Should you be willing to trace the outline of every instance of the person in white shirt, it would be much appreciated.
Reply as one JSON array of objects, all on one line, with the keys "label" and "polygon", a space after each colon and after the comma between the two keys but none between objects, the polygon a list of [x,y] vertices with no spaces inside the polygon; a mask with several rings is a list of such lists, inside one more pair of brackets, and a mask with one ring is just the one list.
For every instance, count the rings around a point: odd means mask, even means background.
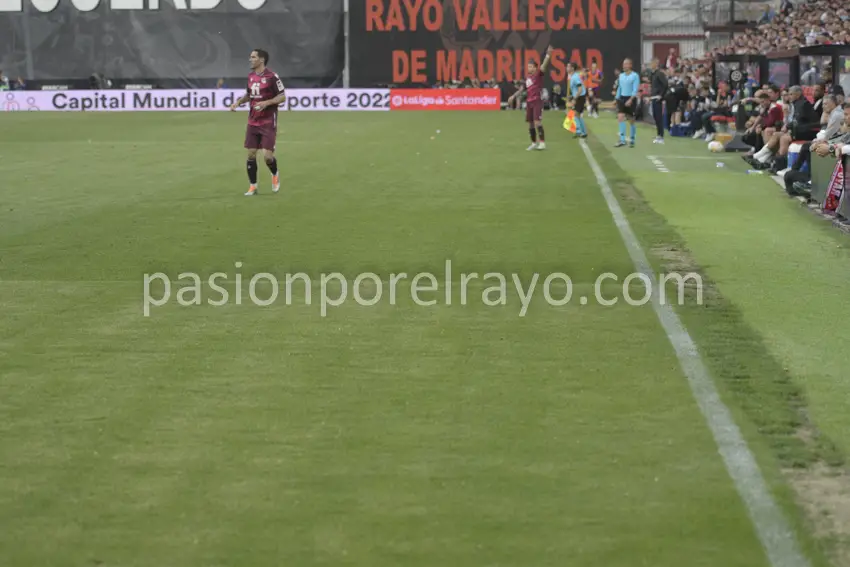
[{"label": "person in white shirt", "polygon": [[[802,144],[798,158],[791,169],[795,171],[800,171],[803,165],[810,160],[812,151],[814,151],[821,145],[836,137],[845,119],[845,111],[838,103],[836,95],[826,95],[823,99],[824,111],[822,115],[820,124],[821,128],[814,141]],[[783,174],[789,170],[783,170]]]},{"label": "person in white shirt", "polygon": [[820,76],[820,72],[815,61],[812,61],[809,69],[802,73],[800,80],[800,84],[804,86],[814,86],[819,80]]},{"label": "person in white shirt", "polygon": [[844,119],[844,112],[835,95],[828,95],[824,97],[823,108],[823,113],[821,121],[821,129],[818,133],[816,139],[818,140],[825,141],[830,139],[837,135]]},{"label": "person in white shirt", "polygon": [[840,159],[842,155],[846,155],[850,154],[850,127],[850,103],[845,103],[843,111],[844,113],[844,127],[839,131],[844,133],[841,136],[830,141],[820,142],[816,150],[813,145],[813,150],[823,157],[830,154],[833,154]]}]

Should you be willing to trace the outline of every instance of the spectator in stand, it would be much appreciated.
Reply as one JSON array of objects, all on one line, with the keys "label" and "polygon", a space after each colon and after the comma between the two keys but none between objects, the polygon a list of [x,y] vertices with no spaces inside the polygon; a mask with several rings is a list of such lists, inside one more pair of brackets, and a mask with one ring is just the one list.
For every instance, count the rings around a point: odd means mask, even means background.
[{"label": "spectator in stand", "polygon": [[771,5],[769,4],[765,4],[763,13],[761,18],[758,22],[759,25],[768,24],[775,18],[776,14]]},{"label": "spectator in stand", "polygon": [[12,90],[22,91],[26,90],[26,83],[22,76],[21,78],[20,75],[12,85]]},{"label": "spectator in stand", "polygon": [[676,69],[678,65],[678,59],[675,48],[670,48],[665,64],[665,69]]},{"label": "spectator in stand", "polygon": [[809,69],[802,73],[800,81],[802,86],[813,86],[817,84],[820,80],[820,72],[815,61],[812,61],[810,65]]},{"label": "spectator in stand", "polygon": [[769,6],[765,6],[765,10],[756,27],[750,29],[727,46],[707,54],[710,58],[720,54],[756,54],[789,49],[809,45],[848,44],[850,40],[850,16],[845,3],[825,0],[813,0],[794,6],[789,0],[783,0],[780,6],[780,13],[775,13]]},{"label": "spectator in stand", "polygon": [[9,90],[10,88],[10,82],[8,77],[4,75],[2,69],[0,69],[0,90]]}]

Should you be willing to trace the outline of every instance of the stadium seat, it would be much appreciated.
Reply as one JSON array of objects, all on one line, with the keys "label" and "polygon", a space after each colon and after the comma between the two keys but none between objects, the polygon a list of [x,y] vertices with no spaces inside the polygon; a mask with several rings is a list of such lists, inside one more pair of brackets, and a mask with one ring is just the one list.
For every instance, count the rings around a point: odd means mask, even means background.
[{"label": "stadium seat", "polygon": [[[803,145],[810,142],[806,140],[794,140],[789,147],[788,154],[788,163],[787,167],[792,168],[796,162]],[[808,161],[803,167],[802,171],[808,171]]]},{"label": "stadium seat", "polygon": [[674,137],[687,137],[692,136],[693,132],[690,126],[690,123],[687,122],[670,127],[670,135]]},{"label": "stadium seat", "polygon": [[729,129],[729,124],[735,123],[735,118],[726,116],[713,116],[711,120],[717,133],[728,133]]}]

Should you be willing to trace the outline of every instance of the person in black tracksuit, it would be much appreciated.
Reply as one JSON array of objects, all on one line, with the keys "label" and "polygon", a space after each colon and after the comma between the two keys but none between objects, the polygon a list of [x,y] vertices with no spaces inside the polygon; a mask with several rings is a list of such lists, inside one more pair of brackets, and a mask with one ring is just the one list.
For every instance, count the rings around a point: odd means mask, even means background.
[{"label": "person in black tracksuit", "polygon": [[660,69],[658,59],[654,58],[651,62],[651,73],[649,79],[651,90],[652,112],[655,121],[657,132],[657,136],[653,143],[663,143],[664,137],[664,120],[663,105],[668,89],[668,80],[665,71]]}]

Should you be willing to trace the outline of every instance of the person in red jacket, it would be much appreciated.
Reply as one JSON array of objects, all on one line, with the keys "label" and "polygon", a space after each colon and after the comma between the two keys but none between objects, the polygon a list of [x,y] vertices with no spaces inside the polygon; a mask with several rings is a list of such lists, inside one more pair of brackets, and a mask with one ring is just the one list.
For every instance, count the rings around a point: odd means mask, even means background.
[{"label": "person in red jacket", "polygon": [[745,160],[752,163],[753,159],[757,160],[764,154],[770,151],[766,145],[766,141],[770,139],[776,131],[783,126],[784,114],[780,101],[774,102],[768,92],[762,91],[756,95],[760,105],[759,114],[748,127],[742,140],[756,150],[755,154],[743,156]]}]

